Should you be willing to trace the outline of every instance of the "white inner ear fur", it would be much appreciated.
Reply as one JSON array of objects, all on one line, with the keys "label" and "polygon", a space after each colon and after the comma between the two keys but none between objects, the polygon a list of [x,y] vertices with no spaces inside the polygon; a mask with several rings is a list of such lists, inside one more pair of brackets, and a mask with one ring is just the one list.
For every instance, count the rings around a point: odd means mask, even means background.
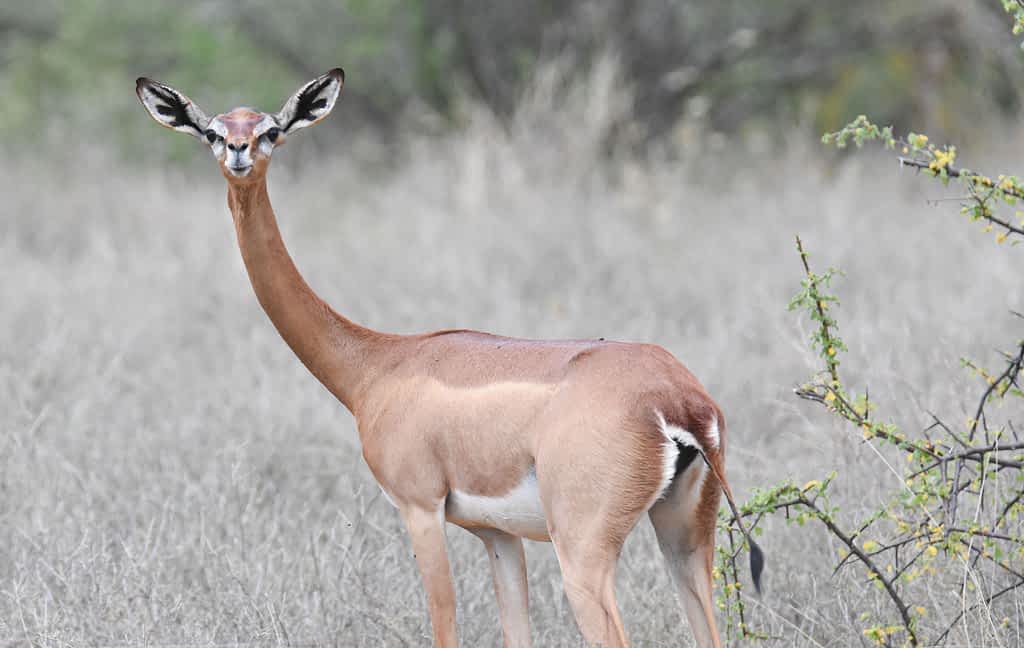
[{"label": "white inner ear fur", "polygon": [[[312,125],[325,117],[332,111],[341,90],[342,82],[329,73],[306,84],[288,100],[277,116],[283,132],[291,132]],[[325,103],[320,108],[311,106],[321,100]],[[319,85],[319,90],[313,93]]]},{"label": "white inner ear fur", "polygon": [[[187,96],[168,86],[151,81],[139,86],[138,91],[139,98],[150,114],[158,123],[177,131],[200,137],[207,126],[208,118]],[[175,112],[169,113],[160,113],[161,106],[177,110],[180,109],[191,123],[177,123],[181,116]]]}]

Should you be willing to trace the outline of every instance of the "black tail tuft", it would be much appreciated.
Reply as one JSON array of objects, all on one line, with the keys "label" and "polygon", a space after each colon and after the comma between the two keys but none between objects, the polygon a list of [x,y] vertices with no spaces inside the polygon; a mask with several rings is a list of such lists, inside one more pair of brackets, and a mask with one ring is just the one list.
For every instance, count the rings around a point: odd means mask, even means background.
[{"label": "black tail tuft", "polygon": [[753,581],[756,592],[761,595],[761,576],[764,566],[764,555],[761,549],[752,538],[748,536],[748,540],[750,551],[750,567]]},{"label": "black tail tuft", "polygon": [[736,505],[732,496],[731,491],[720,470],[720,466],[710,461],[705,453],[701,451],[703,459],[720,484],[736,523],[743,535],[748,541],[750,553],[750,567],[756,592],[761,595],[761,575],[764,565],[764,553],[754,540],[750,532],[743,523],[743,518]]}]

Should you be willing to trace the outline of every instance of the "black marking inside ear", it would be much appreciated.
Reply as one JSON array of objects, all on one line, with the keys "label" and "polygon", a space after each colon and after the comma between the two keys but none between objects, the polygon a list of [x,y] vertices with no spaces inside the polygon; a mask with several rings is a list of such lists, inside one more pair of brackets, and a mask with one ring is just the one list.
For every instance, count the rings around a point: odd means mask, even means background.
[{"label": "black marking inside ear", "polygon": [[137,82],[137,93],[139,97],[155,119],[162,124],[173,129],[191,134],[198,137],[202,137],[208,120],[198,107],[186,97],[172,88],[145,78],[140,78]]},{"label": "black marking inside ear", "polygon": [[316,117],[313,113],[326,107],[328,102],[326,98],[317,98],[323,90],[332,80],[329,76],[317,82],[306,87],[298,96],[294,112],[289,121],[283,128],[287,133],[298,121],[315,121]]},{"label": "black marking inside ear", "polygon": [[156,106],[157,111],[162,115],[169,117],[168,124],[173,127],[184,127],[195,131],[196,135],[201,135],[202,131],[196,123],[192,119],[188,112],[186,103],[184,103],[178,95],[164,88],[152,85],[147,89],[165,103]]},{"label": "black marking inside ear", "polygon": [[344,73],[340,68],[336,68],[308,83],[292,96],[275,118],[284,133],[289,133],[314,124],[327,116],[333,108],[344,83]]}]

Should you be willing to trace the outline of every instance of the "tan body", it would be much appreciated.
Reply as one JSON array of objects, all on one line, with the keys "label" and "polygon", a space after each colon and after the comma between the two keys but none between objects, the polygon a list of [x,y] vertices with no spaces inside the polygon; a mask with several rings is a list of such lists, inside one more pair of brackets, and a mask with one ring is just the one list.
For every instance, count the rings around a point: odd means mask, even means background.
[{"label": "tan body", "polygon": [[[305,86],[276,117],[241,108],[203,123],[190,117],[197,131],[213,143],[216,131],[224,133],[219,158],[229,185],[228,198],[242,255],[256,295],[280,334],[311,372],[356,416],[365,461],[406,524],[424,583],[436,646],[457,646],[454,595],[445,541],[445,520],[478,534],[489,553],[506,646],[530,645],[525,564],[520,536],[553,542],[561,567],[565,588],[584,638],[591,645],[620,646],[627,642],[614,599],[615,564],[625,538],[642,515],[648,511],[699,646],[720,646],[713,618],[710,576],[719,493],[729,488],[724,480],[725,425],[721,412],[693,375],[669,353],[657,346],[600,341],[528,341],[460,330],[410,336],[385,335],[356,325],[331,309],[305,283],[284,247],[264,183],[270,155],[245,157],[245,151],[267,150],[257,128],[281,128],[306,116],[287,109],[313,104],[330,89],[331,73]],[[196,110],[184,95],[148,80],[140,80],[140,97],[159,122],[183,130],[161,118]],[[161,110],[171,91],[181,104]],[[326,113],[314,112],[305,121],[313,124]]]}]

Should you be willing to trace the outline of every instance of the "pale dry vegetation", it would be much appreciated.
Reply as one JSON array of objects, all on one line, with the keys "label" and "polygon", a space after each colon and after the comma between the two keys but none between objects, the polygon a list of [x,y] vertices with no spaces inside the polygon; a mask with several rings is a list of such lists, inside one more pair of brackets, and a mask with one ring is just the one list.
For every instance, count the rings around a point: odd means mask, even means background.
[{"label": "pale dry vegetation", "polygon": [[[188,170],[141,167],[92,149],[62,158],[6,157],[0,164],[0,594],[0,644],[245,644],[425,645],[430,634],[422,594],[405,535],[361,459],[352,419],[291,355],[256,304],[238,255],[222,182],[209,159]],[[699,375],[729,416],[729,472],[739,495],[788,477],[802,483],[840,467],[835,499],[852,512],[875,507],[896,480],[847,429],[791,393],[817,365],[806,343],[808,324],[785,309],[802,276],[792,237],[800,232],[818,264],[842,267],[848,275],[838,286],[850,382],[870,376],[873,399],[910,429],[929,424],[928,410],[961,421],[977,396],[958,358],[998,359],[995,349],[1020,333],[1009,309],[1024,310],[1018,249],[996,246],[947,204],[928,205],[943,192],[879,157],[842,163],[818,150],[814,134],[794,133],[787,150],[756,154],[701,149],[697,138],[681,158],[638,160],[615,154],[598,163],[603,132],[613,122],[615,83],[599,79],[554,101],[541,84],[506,131],[479,114],[458,135],[411,141],[396,168],[367,167],[343,136],[333,133],[328,156],[302,160],[298,148],[278,152],[270,190],[292,253],[313,287],[339,309],[366,325],[402,333],[456,325],[527,337],[602,337],[660,342]],[[859,614],[886,610],[860,572],[831,573],[838,552],[823,532],[767,520],[763,542],[768,558],[763,600],[751,603],[756,623],[786,646],[860,644]],[[631,638],[640,646],[672,646],[690,641],[646,520],[628,542],[620,566],[618,595]],[[449,528],[464,646],[500,644],[500,632],[485,557],[475,538]],[[529,544],[531,609],[537,646],[577,645],[578,640],[550,546]],[[977,644],[1019,645],[1020,599],[1016,621],[991,631],[983,614],[968,619]],[[937,590],[932,614],[939,620],[960,602]],[[970,151],[978,169],[1007,158]]]}]

